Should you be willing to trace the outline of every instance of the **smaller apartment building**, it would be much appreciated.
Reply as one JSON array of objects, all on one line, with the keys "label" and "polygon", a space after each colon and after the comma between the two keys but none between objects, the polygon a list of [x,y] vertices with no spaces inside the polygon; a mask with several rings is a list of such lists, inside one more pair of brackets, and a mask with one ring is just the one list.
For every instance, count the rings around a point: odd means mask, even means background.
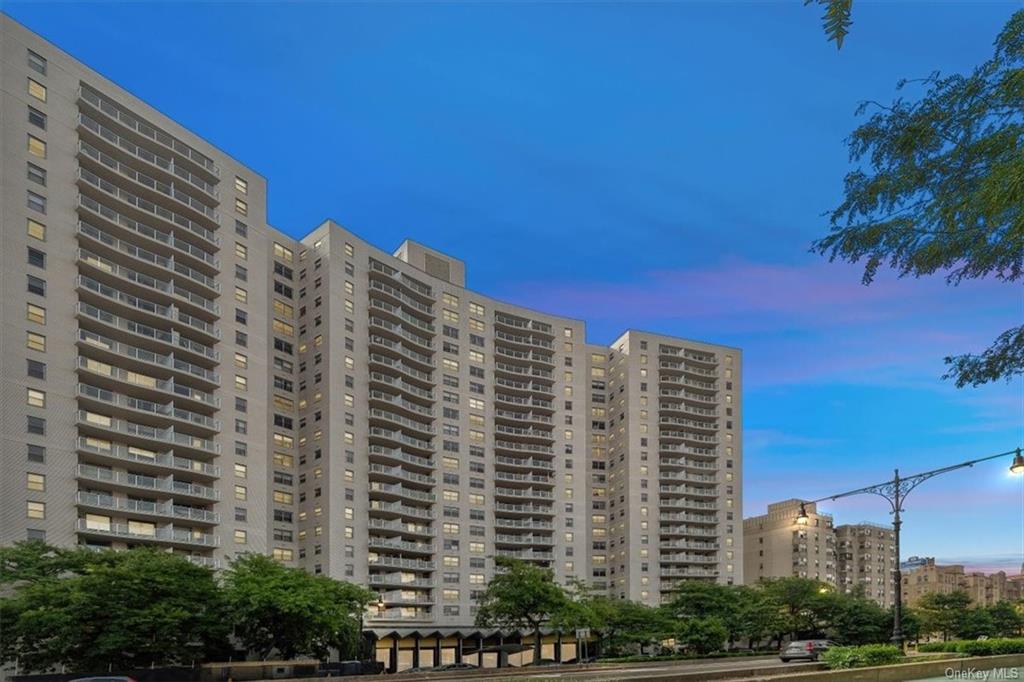
[{"label": "smaller apartment building", "polygon": [[[767,514],[744,519],[745,574],[749,583],[754,583],[764,579],[780,577],[802,577],[821,581],[832,585],[836,585],[836,563],[835,536],[832,516],[818,511],[815,503],[804,503],[796,498],[768,505]],[[808,518],[805,524],[796,521],[803,503]]]},{"label": "smaller apartment building", "polygon": [[903,603],[914,607],[926,594],[948,594],[959,591],[965,592],[969,595],[973,606],[991,606],[1001,601],[1017,601],[1024,597],[1024,575],[1010,576],[1001,571],[993,574],[986,574],[982,572],[966,572],[964,566],[959,564],[946,565],[936,564],[935,558],[926,558],[916,568],[902,573],[903,585],[902,593]]}]

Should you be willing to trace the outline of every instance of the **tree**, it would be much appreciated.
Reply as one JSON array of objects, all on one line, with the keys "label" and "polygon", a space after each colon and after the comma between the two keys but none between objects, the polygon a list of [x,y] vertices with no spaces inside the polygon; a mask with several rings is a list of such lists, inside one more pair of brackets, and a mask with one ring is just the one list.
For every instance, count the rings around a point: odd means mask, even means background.
[{"label": "tree", "polygon": [[846,595],[839,600],[834,616],[832,627],[839,642],[846,645],[859,645],[885,642],[890,631],[889,614],[873,600],[867,598],[861,594]]},{"label": "tree", "polygon": [[[848,141],[851,161],[863,165],[845,177],[844,200],[830,215],[830,234],[814,243],[811,249],[831,259],[864,264],[862,283],[871,284],[881,266],[889,266],[902,277],[943,273],[949,285],[987,276],[1013,285],[1024,277],[1024,61],[1024,9],[1014,13],[995,42],[994,56],[967,75],[940,76],[938,72],[914,83],[926,90],[919,99],[897,99],[888,106],[873,102],[863,103],[858,111],[875,110],[869,120],[854,131]],[[948,370],[944,378],[953,379],[958,387],[975,386],[1024,374],[1024,325],[1005,330],[983,353],[946,357]]]},{"label": "tree", "polygon": [[774,638],[781,639],[781,635],[785,632],[787,622],[782,616],[778,605],[761,590],[748,588],[744,588],[743,596],[741,597],[738,616],[741,624],[741,636],[747,638],[751,648],[757,648],[763,639]]},{"label": "tree", "polygon": [[916,610],[920,619],[922,632],[929,633],[941,633],[944,642],[949,639],[950,634],[955,633],[962,625],[967,615],[967,611],[970,604],[970,597],[964,591],[955,591],[950,593],[929,593],[921,597],[917,604]]},{"label": "tree", "polygon": [[721,649],[728,635],[728,631],[722,620],[716,616],[687,618],[678,622],[674,629],[674,636],[687,650],[704,655]]},{"label": "tree", "polygon": [[475,619],[478,627],[494,627],[524,631],[533,631],[535,635],[534,648],[535,662],[541,659],[541,626],[566,607],[568,599],[564,590],[554,582],[550,571],[517,559],[497,555],[495,562],[498,572],[490,582],[478,601],[479,608]]},{"label": "tree", "polygon": [[958,638],[965,639],[976,639],[981,636],[991,636],[996,634],[996,628],[993,620],[991,614],[988,609],[981,607],[967,609],[962,619],[956,626],[956,634]]},{"label": "tree", "polygon": [[815,4],[826,7],[822,19],[822,25],[828,40],[836,43],[837,49],[841,48],[852,24],[852,0],[804,0],[805,5]]},{"label": "tree", "polygon": [[786,625],[786,631],[794,638],[801,636],[812,636],[822,634],[833,618],[839,598],[831,587],[825,583],[810,579],[797,577],[773,578],[762,581],[761,588],[768,597],[777,605]]},{"label": "tree", "polygon": [[16,661],[27,671],[42,671],[61,665],[74,672],[106,671],[109,666],[122,670],[159,665],[188,664],[224,647],[229,628],[225,624],[218,589],[211,570],[193,564],[178,555],[147,549],[97,553],[80,550],[58,550],[40,545],[16,547],[2,557],[9,576],[20,576],[11,596],[0,602],[0,661]]},{"label": "tree", "polygon": [[622,652],[629,647],[642,647],[662,640],[669,636],[670,624],[665,614],[662,610],[637,602],[622,600],[614,600],[599,596],[594,603],[601,608],[596,610],[599,622],[596,628],[600,635],[602,644],[607,646],[610,650]]},{"label": "tree", "polygon": [[248,554],[233,561],[224,575],[224,593],[228,614],[236,636],[248,650],[264,660],[273,652],[285,659],[308,655],[324,660],[334,648],[346,657],[357,655],[360,643],[359,614],[374,597],[370,592],[360,587],[324,576],[311,575],[299,569],[285,566],[264,555]]},{"label": "tree", "polygon": [[1020,636],[1024,627],[1024,619],[1021,614],[1010,601],[1003,600],[989,607],[988,611],[993,624],[994,634],[1004,637],[1016,637]]}]

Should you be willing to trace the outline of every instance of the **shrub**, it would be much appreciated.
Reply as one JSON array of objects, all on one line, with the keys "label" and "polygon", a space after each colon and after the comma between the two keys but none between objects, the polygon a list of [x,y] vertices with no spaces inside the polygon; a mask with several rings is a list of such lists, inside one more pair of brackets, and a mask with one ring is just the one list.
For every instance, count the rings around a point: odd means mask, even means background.
[{"label": "shrub", "polygon": [[994,638],[986,640],[956,640],[944,642],[933,642],[920,645],[917,650],[922,653],[937,652],[961,653],[971,656],[985,656],[1024,653],[1024,638]]},{"label": "shrub", "polygon": [[832,670],[887,665],[893,664],[901,661],[903,654],[898,646],[884,644],[873,644],[864,646],[848,647],[834,647],[827,650],[822,654],[821,658],[828,668]]}]

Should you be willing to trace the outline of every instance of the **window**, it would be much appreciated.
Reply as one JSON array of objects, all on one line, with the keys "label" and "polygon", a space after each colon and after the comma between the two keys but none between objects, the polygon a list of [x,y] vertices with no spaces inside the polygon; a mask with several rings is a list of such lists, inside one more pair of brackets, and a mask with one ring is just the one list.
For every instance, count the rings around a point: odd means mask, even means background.
[{"label": "window", "polygon": [[236,257],[242,260],[247,260],[247,247],[243,244],[236,242],[234,249]]},{"label": "window", "polygon": [[34,435],[46,435],[46,419],[30,416],[27,419],[27,432]]},{"label": "window", "polygon": [[29,68],[45,76],[47,73],[47,61],[45,58],[31,50],[27,50],[27,63]]},{"label": "window", "polygon": [[248,191],[248,185],[247,180],[237,176],[235,178],[235,187],[236,191],[243,195],[247,195]]},{"label": "window", "polygon": [[46,265],[46,254],[43,252],[28,246],[27,253],[27,261],[29,265],[40,268],[45,269]]},{"label": "window", "polygon": [[240,199],[236,198],[235,201],[235,209],[237,213],[243,216],[248,216],[248,207],[246,202]]},{"label": "window", "polygon": [[47,116],[42,112],[30,106],[28,109],[28,122],[33,125],[41,129],[45,130],[47,126]]},{"label": "window", "polygon": [[272,555],[275,560],[282,561],[291,561],[293,558],[293,550],[285,548],[279,548],[275,547],[272,551]]},{"label": "window", "polygon": [[234,382],[236,390],[243,391],[247,391],[247,380],[245,376],[236,375]]},{"label": "window", "polygon": [[235,463],[234,466],[234,472],[236,477],[243,479],[247,477],[247,467],[245,464]]},{"label": "window", "polygon": [[30,154],[39,158],[45,159],[47,155],[47,147],[46,142],[30,134],[27,137],[27,149]]},{"label": "window", "polygon": [[26,347],[30,349],[42,352],[46,352],[46,337],[42,335],[31,332],[27,332]]},{"label": "window", "polygon": [[42,214],[45,214],[47,210],[47,201],[45,197],[31,191],[27,191],[27,207],[30,209]]},{"label": "window", "polygon": [[26,489],[30,491],[41,492],[45,492],[45,475],[31,472],[27,474]]},{"label": "window", "polygon": [[47,98],[47,90],[45,86],[31,78],[28,78],[27,89],[29,95],[42,102],[46,102]]},{"label": "window", "polygon": [[247,303],[247,290],[243,288],[235,286],[235,300],[240,303],[244,304]]},{"label": "window", "polygon": [[46,312],[45,308],[30,303],[26,303],[26,320],[40,324],[46,324]]},{"label": "window", "polygon": [[31,218],[28,218],[27,223],[27,234],[28,236],[41,241],[45,241],[46,237],[46,229],[45,225]]},{"label": "window", "polygon": [[46,170],[32,163],[27,163],[27,179],[30,181],[45,187],[47,180],[47,175]]},{"label": "window", "polygon": [[40,463],[45,463],[46,448],[40,445],[28,444],[27,447],[27,459],[29,462]]},{"label": "window", "polygon": [[31,275],[27,275],[27,292],[41,296],[46,296],[46,281],[40,278]]},{"label": "window", "polygon": [[44,502],[28,501],[27,503],[26,512],[27,518],[38,519],[46,519],[46,508]]},{"label": "window", "polygon": [[247,540],[247,530],[236,529],[234,532],[234,540],[235,544],[246,544]]},{"label": "window", "polygon": [[46,392],[35,389],[29,388],[27,392],[26,404],[31,407],[44,408],[46,407]]},{"label": "window", "polygon": [[293,251],[275,242],[273,245],[273,249],[274,257],[279,258],[288,263],[293,263]]},{"label": "window", "polygon": [[236,500],[243,501],[247,499],[247,487],[240,485],[234,485],[234,496]]},{"label": "window", "polygon": [[32,378],[42,379],[45,380],[46,376],[46,364],[38,361],[29,359],[27,362],[27,375]]}]

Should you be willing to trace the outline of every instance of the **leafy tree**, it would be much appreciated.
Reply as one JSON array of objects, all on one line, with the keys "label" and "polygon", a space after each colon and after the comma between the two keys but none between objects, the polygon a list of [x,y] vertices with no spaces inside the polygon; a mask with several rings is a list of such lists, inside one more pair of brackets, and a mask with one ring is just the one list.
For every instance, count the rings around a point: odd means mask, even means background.
[{"label": "leafy tree", "polygon": [[921,597],[917,604],[917,611],[921,621],[922,632],[933,633],[941,633],[944,641],[948,640],[950,635],[958,631],[964,624],[970,602],[970,598],[968,594],[962,591],[956,591],[949,593],[930,593]]},{"label": "leafy tree", "polygon": [[841,48],[852,24],[852,0],[804,0],[804,5],[816,4],[825,8],[822,18],[822,26],[829,41],[836,43],[837,49]]},{"label": "leafy tree", "polygon": [[701,581],[691,581],[680,584],[672,600],[664,609],[674,617],[680,619],[689,619],[713,615],[726,630],[728,643],[731,644],[743,636],[743,626],[740,616],[741,606],[745,592],[738,587]]},{"label": "leafy tree", "polygon": [[497,556],[495,562],[499,571],[490,582],[478,601],[479,607],[476,618],[477,626],[533,631],[535,635],[534,650],[535,660],[541,660],[541,626],[566,608],[569,599],[562,587],[555,583],[550,571],[526,562],[507,557]]},{"label": "leafy tree", "polygon": [[718,617],[711,616],[707,617],[692,617],[681,620],[675,625],[674,636],[687,650],[704,655],[721,649],[728,635],[728,631],[722,620]]},{"label": "leafy tree", "polygon": [[741,625],[741,636],[747,638],[752,649],[757,647],[764,639],[773,638],[781,640],[781,636],[785,632],[788,621],[783,617],[777,604],[765,594],[763,590],[745,588],[742,595],[738,611],[738,615]]},{"label": "leafy tree", "polygon": [[[922,625],[920,616],[917,610],[903,605],[901,615],[901,628],[906,641],[911,641],[915,642],[920,639],[922,632]],[[889,609],[885,630],[886,633],[891,633],[893,628],[894,609]]]},{"label": "leafy tree", "polygon": [[885,642],[891,631],[890,615],[875,602],[860,594],[847,595],[838,601],[832,626],[840,643],[848,645],[860,645]]},{"label": "leafy tree", "polygon": [[[1013,14],[995,42],[994,56],[966,75],[942,76],[936,73],[914,83],[925,90],[919,98],[897,99],[888,106],[873,102],[862,104],[858,113],[873,109],[870,119],[854,131],[848,141],[851,160],[862,165],[846,175],[844,201],[830,213],[831,234],[813,243],[812,250],[836,260],[864,264],[862,282],[870,285],[880,267],[888,265],[901,276],[922,276],[942,272],[949,284],[990,276],[1014,285],[1024,277],[1024,33],[1024,9]],[[947,357],[947,378],[954,379],[958,387],[979,385],[1024,373],[1024,325],[1005,330],[983,353]]]},{"label": "leafy tree", "polygon": [[981,607],[967,609],[962,620],[956,625],[956,634],[958,638],[965,639],[976,639],[981,636],[991,636],[996,634],[996,628],[993,620],[991,614],[988,609]]},{"label": "leafy tree", "polygon": [[331,649],[337,649],[345,657],[357,655],[360,643],[359,614],[374,597],[370,592],[360,587],[324,576],[311,575],[299,569],[287,567],[264,555],[248,554],[234,561],[224,575],[224,597],[234,633],[247,649],[264,660],[273,652],[285,659],[308,654],[322,660],[328,657]]},{"label": "leafy tree", "polygon": [[187,664],[223,647],[228,633],[213,572],[176,555],[147,549],[95,553],[82,550],[56,550],[40,544],[17,546],[3,556],[6,575],[19,577],[12,595],[0,602],[0,661],[16,661],[26,671],[42,671],[59,666],[78,672],[146,667],[152,665]]},{"label": "leafy tree", "polygon": [[988,608],[988,612],[993,624],[994,634],[1003,637],[1015,637],[1020,636],[1024,627],[1024,618],[1011,602],[1006,600],[1003,600]]},{"label": "leafy tree", "polygon": [[771,578],[761,582],[761,589],[778,607],[785,624],[787,632],[794,638],[801,636],[813,636],[823,633],[833,618],[840,598],[828,584],[814,580],[799,577]]}]

